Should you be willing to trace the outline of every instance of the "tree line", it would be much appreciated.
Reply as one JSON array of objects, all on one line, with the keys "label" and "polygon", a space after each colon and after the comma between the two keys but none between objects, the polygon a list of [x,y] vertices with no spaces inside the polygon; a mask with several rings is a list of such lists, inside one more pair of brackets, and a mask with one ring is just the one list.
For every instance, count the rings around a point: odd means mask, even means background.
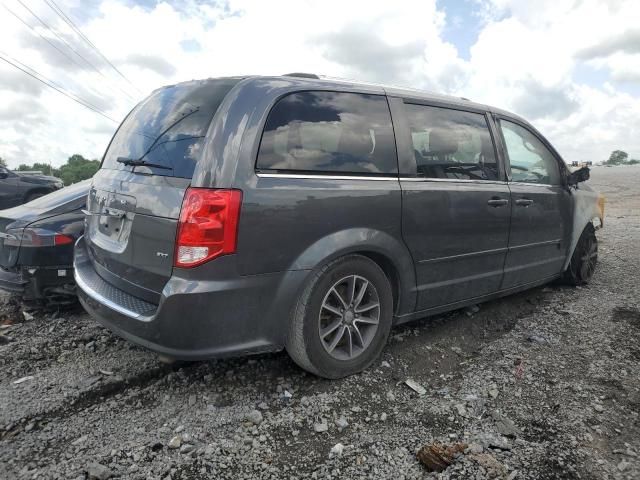
[{"label": "tree line", "polygon": [[[19,171],[39,171],[46,175],[50,175],[61,179],[66,186],[90,178],[98,171],[100,164],[100,160],[89,160],[79,154],[74,154],[68,158],[67,162],[59,167],[53,167],[46,163],[41,163],[37,162],[30,165],[26,164],[20,164],[16,170]],[[0,165],[7,167],[6,161],[0,157]]]},{"label": "tree line", "polygon": [[621,150],[614,150],[611,154],[608,160],[603,161],[603,165],[609,165],[613,166],[620,165],[629,165],[640,164],[640,160],[636,159],[629,159],[628,153]]}]

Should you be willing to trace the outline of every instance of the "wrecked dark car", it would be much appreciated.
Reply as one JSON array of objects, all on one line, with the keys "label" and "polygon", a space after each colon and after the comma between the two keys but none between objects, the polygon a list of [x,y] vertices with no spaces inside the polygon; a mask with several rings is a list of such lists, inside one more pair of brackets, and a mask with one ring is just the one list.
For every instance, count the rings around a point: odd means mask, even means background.
[{"label": "wrecked dark car", "polygon": [[33,173],[12,171],[3,166],[0,166],[0,209],[4,209],[23,204],[47,194],[63,188],[63,183],[61,179],[51,176]]},{"label": "wrecked dark car", "polygon": [[588,168],[571,173],[557,151],[529,122],[509,112],[463,99],[394,88],[308,77],[283,76],[215,79],[187,82],[160,89],[132,110],[113,137],[89,191],[86,234],[76,243],[74,264],[80,302],[93,317],[117,334],[170,358],[194,360],[285,349],[299,366],[322,377],[337,378],[363,370],[379,357],[393,325],[500,297],[561,278],[575,285],[589,282],[597,262],[596,224],[602,224],[604,200],[586,184]]},{"label": "wrecked dark car", "polygon": [[24,302],[33,302],[52,307],[68,305],[76,302],[75,287],[73,276],[73,250],[75,242],[82,234],[84,227],[84,215],[82,211],[86,204],[86,199],[90,185],[90,179],[70,186],[36,199],[23,205],[0,211],[0,289],[21,295]]}]

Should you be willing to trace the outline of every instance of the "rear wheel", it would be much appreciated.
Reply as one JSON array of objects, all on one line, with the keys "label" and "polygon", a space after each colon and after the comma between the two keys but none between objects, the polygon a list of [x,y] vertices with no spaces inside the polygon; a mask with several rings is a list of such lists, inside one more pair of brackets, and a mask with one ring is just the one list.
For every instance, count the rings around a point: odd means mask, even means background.
[{"label": "rear wheel", "polygon": [[364,256],[350,255],[331,262],[313,275],[299,299],[293,314],[286,346],[288,353],[299,366],[317,375],[328,378],[340,378],[364,370],[379,356],[387,340],[392,322],[393,302],[391,286],[387,277],[377,264]]},{"label": "rear wheel", "polygon": [[584,230],[579,239],[564,277],[565,282],[573,286],[583,285],[589,283],[592,277],[596,267],[598,258],[598,244],[594,228],[590,223]]}]

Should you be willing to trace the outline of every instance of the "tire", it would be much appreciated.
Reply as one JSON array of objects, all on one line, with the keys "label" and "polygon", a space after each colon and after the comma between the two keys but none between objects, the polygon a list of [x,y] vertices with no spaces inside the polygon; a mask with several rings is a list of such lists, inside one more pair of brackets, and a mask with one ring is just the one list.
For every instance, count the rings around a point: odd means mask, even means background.
[{"label": "tire", "polygon": [[593,225],[589,224],[582,233],[579,239],[568,267],[564,275],[563,279],[565,283],[575,286],[584,285],[590,282],[596,267],[598,258],[598,244]]},{"label": "tire", "polygon": [[361,255],[349,255],[330,262],[312,275],[305,287],[293,311],[286,342],[286,350],[294,361],[302,368],[318,376],[333,379],[341,378],[364,370],[379,356],[385,345],[392,325],[393,307],[392,289],[389,280],[383,271],[375,262]]}]

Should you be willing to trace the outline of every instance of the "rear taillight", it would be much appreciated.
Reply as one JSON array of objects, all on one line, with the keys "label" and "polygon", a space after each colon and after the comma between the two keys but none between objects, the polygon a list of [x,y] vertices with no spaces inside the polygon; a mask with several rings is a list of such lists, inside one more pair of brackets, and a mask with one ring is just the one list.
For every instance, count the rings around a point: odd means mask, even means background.
[{"label": "rear taillight", "polygon": [[24,228],[26,229],[7,230],[8,237],[5,240],[4,244],[8,246],[33,247],[42,247],[64,245],[75,243],[73,237],[57,232],[41,228]]},{"label": "rear taillight", "polygon": [[179,267],[192,267],[206,262],[223,255],[235,253],[236,249],[237,231],[242,194],[241,190],[222,189],[188,188],[185,194],[179,220],[177,233],[174,266]]}]

